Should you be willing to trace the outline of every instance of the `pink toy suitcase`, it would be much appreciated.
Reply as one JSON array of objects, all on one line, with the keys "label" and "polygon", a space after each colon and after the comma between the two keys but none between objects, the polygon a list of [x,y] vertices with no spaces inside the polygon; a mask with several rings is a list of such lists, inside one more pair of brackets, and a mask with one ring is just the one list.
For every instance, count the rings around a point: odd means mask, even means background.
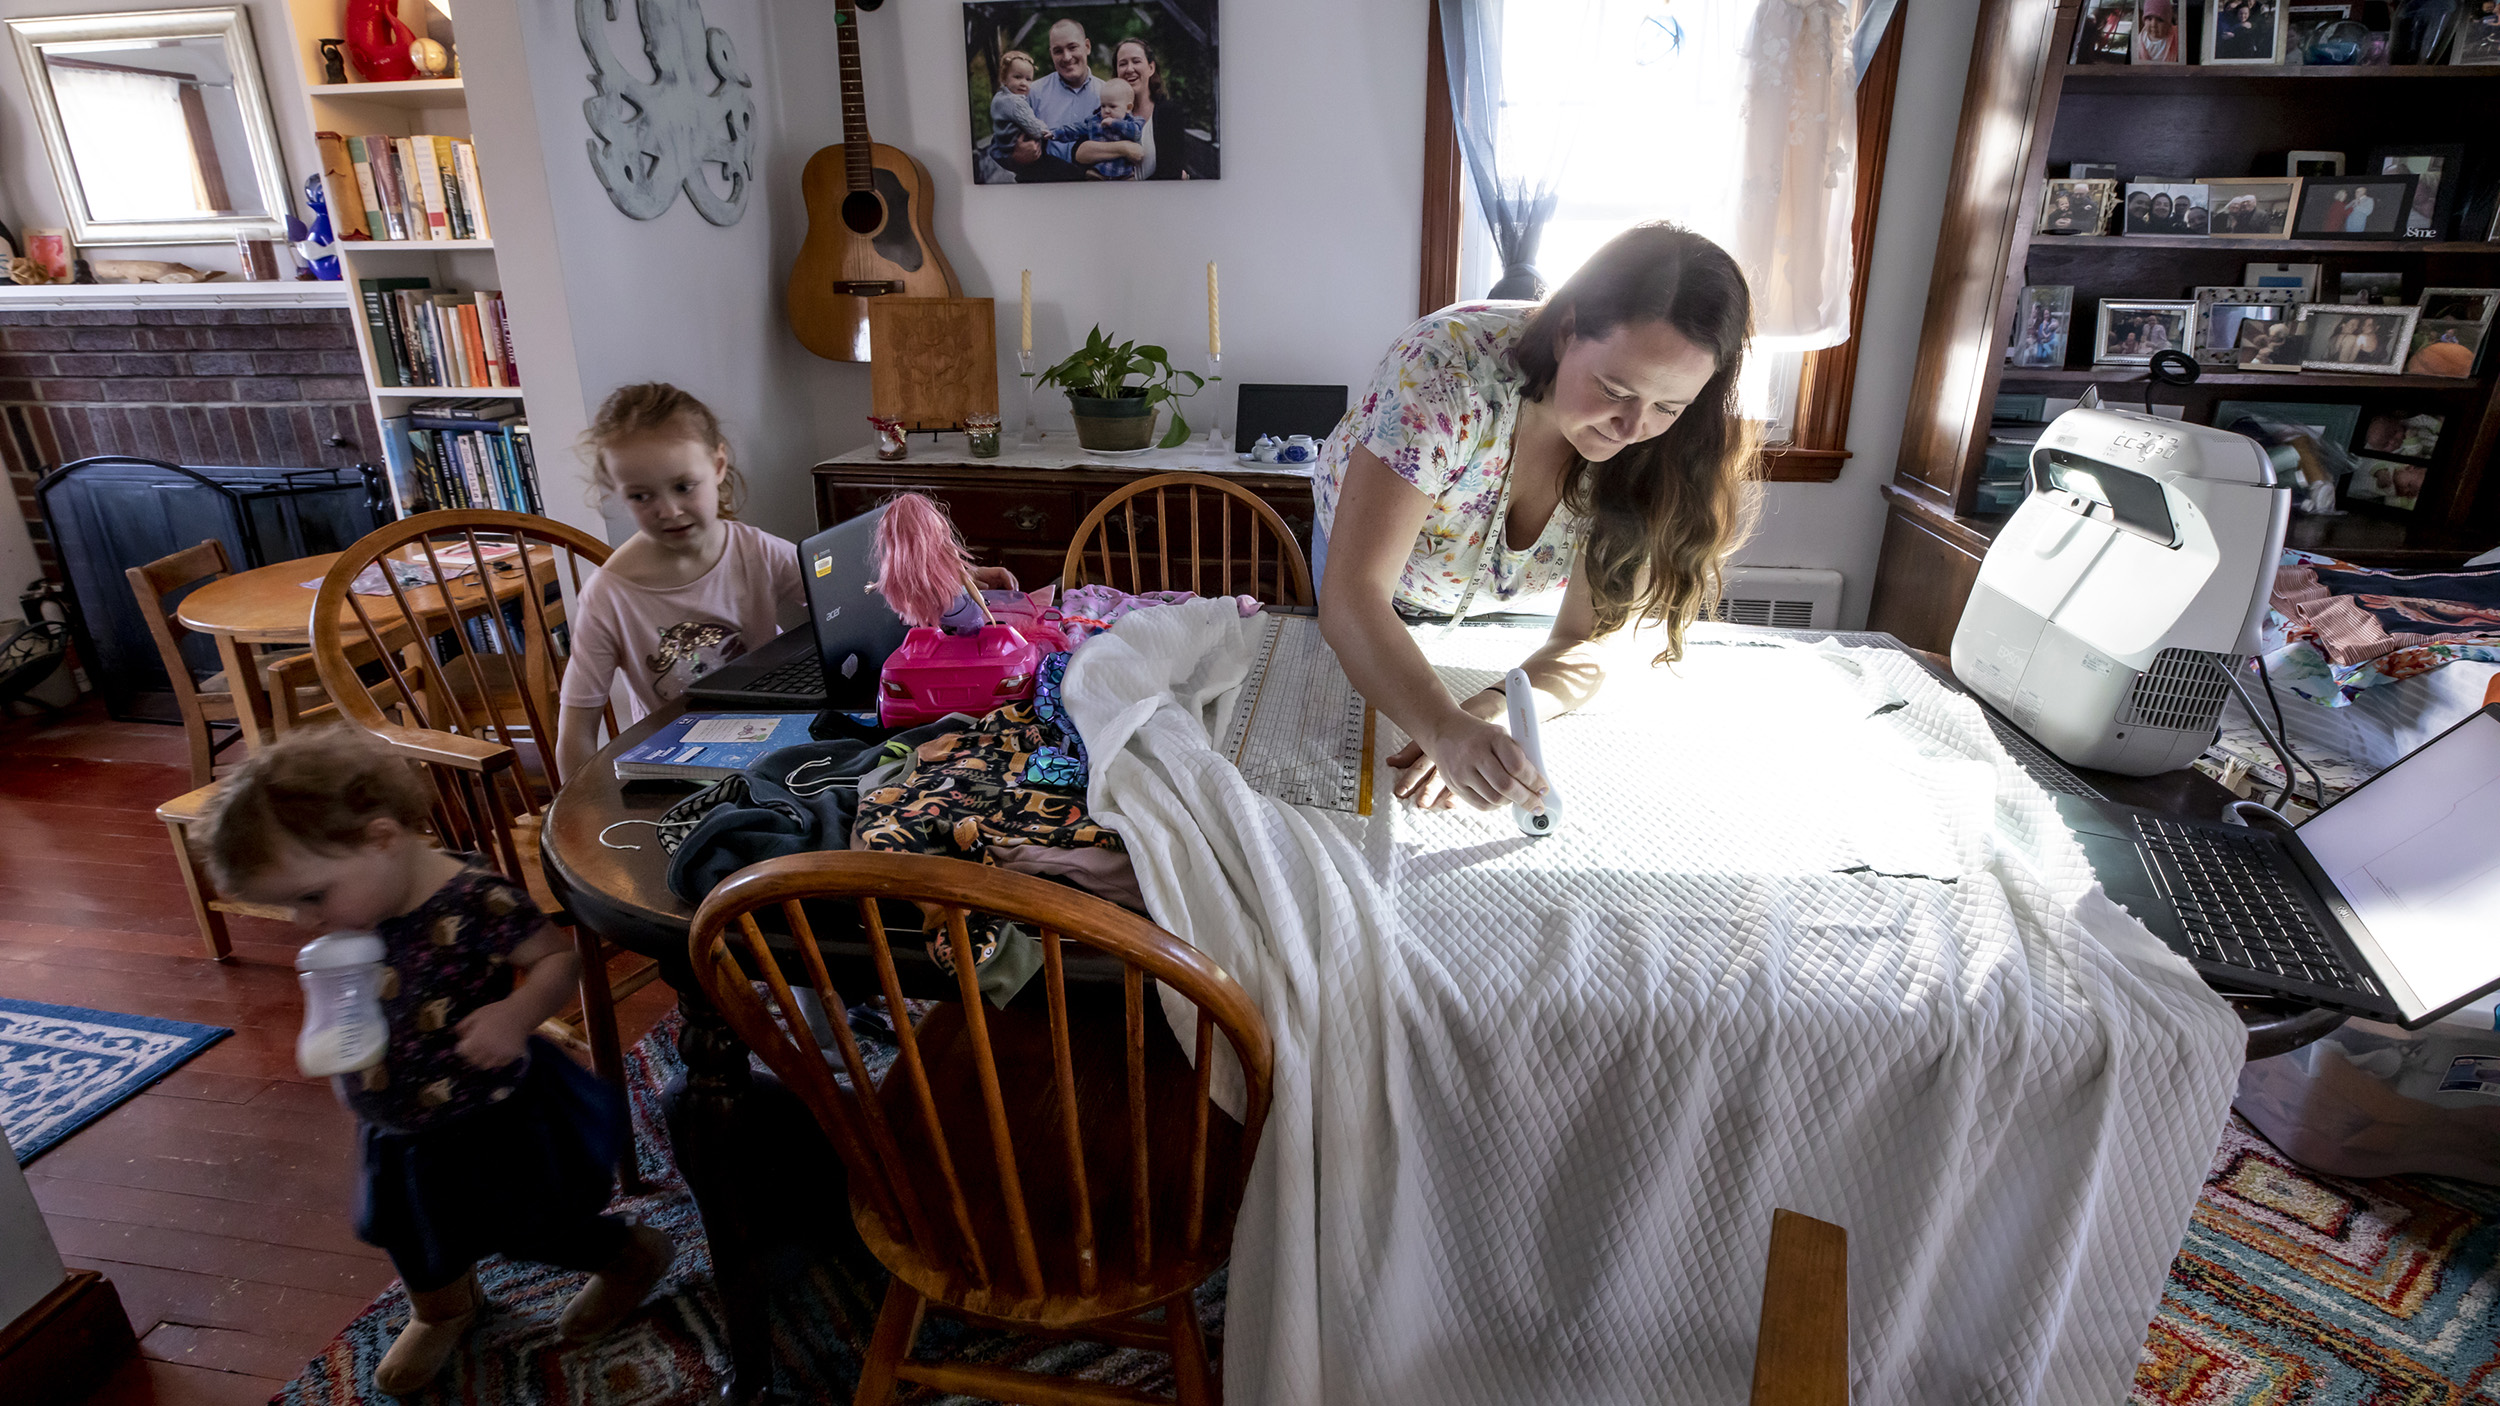
[{"label": "pink toy suitcase", "polygon": [[879,719],[885,727],[915,727],[958,712],[980,718],[1004,704],[1032,697],[1041,650],[1012,625],[985,625],[974,635],[950,635],[934,627],[911,628],[902,646],[888,657],[881,671]]}]

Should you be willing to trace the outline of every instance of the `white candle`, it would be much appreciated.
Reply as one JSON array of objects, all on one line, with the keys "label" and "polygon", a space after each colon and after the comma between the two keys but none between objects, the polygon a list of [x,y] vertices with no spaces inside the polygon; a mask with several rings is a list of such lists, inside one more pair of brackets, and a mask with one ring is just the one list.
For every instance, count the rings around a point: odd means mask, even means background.
[{"label": "white candle", "polygon": [[1020,350],[1029,354],[1033,349],[1032,273],[1027,269],[1022,272]]},{"label": "white candle", "polygon": [[1221,357],[1217,264],[1211,260],[1207,267],[1208,354],[1212,357]]}]

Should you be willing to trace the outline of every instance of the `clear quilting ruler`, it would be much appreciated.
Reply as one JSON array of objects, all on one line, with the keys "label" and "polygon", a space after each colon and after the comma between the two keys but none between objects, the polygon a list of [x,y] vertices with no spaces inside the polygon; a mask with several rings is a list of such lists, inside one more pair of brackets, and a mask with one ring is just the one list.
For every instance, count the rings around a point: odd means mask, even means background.
[{"label": "clear quilting ruler", "polygon": [[1268,614],[1220,748],[1254,790],[1285,802],[1362,815],[1372,814],[1373,711],[1350,683],[1313,617]]}]

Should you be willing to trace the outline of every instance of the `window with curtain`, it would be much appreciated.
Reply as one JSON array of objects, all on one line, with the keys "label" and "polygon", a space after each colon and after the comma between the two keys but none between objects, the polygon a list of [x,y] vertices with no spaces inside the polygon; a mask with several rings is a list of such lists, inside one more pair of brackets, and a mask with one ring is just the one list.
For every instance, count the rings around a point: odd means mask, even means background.
[{"label": "window with curtain", "polygon": [[91,218],[100,221],[162,219],[213,211],[198,164],[192,127],[181,99],[180,82],[174,78],[54,64],[48,70],[66,138],[71,147]]},{"label": "window with curtain", "polygon": [[[1842,340],[1847,322],[1848,202],[1819,199],[1828,181],[1850,182],[1854,121],[1833,135],[1830,108],[1852,105],[1845,30],[1851,6],[1765,0],[1499,0],[1476,13],[1486,53],[1477,61],[1500,91],[1492,138],[1495,169],[1533,171],[1561,151],[1549,215],[1532,257],[1547,287],[1561,284],[1608,238],[1640,220],[1668,219],[1712,238],[1748,265],[1765,329],[1753,346],[1740,394],[1772,443],[1790,440],[1806,353]],[[1458,286],[1463,297],[1481,297],[1504,272],[1473,183],[1467,181]],[[1794,248],[1841,264],[1838,311],[1831,309],[1828,275],[1801,307],[1784,305],[1779,266]],[[1833,203],[1840,208],[1837,255],[1827,251]],[[1805,335],[1779,335],[1782,321]],[[1828,72],[1838,48],[1838,84]]]}]

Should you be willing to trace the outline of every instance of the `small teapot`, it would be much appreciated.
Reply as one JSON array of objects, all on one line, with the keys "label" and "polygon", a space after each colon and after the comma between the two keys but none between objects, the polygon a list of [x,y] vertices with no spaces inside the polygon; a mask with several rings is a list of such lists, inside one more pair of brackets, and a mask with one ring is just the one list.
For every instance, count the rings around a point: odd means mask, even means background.
[{"label": "small teapot", "polygon": [[1318,446],[1311,436],[1304,434],[1294,434],[1286,440],[1278,455],[1278,462],[1291,463],[1309,463],[1315,461],[1318,451]]},{"label": "small teapot", "polygon": [[1254,444],[1251,451],[1253,461],[1261,463],[1278,463],[1285,445],[1272,435],[1262,435]]},{"label": "small teapot", "polygon": [[387,949],[381,937],[367,932],[341,932],[323,936],[301,947],[295,962],[305,999],[305,1021],[296,1046],[299,1067],[308,1077],[323,1078],[360,1071],[381,1063],[389,1050],[389,1028],[382,1002],[382,980]]}]

